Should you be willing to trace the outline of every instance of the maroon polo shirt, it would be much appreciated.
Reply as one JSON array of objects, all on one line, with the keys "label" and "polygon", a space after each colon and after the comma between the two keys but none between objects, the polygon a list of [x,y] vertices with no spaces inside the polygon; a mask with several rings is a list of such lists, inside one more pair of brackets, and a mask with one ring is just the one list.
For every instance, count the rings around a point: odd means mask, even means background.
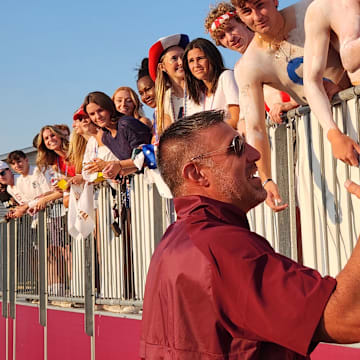
[{"label": "maroon polo shirt", "polygon": [[152,258],[147,278],[143,314],[140,357],[151,360],[201,360],[246,360],[260,359],[273,360],[307,359],[313,335],[328,300],[336,285],[336,280],[329,277],[324,278],[317,272],[276,253],[265,239],[250,231],[246,215],[234,206],[200,196],[190,196],[174,199],[178,217],[176,222],[169,227]]}]

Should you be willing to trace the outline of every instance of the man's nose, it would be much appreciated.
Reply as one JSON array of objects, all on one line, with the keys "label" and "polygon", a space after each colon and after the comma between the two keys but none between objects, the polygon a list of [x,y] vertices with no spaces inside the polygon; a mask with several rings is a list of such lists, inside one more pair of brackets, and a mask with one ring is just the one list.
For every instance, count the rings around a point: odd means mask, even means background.
[{"label": "man's nose", "polygon": [[226,39],[230,42],[232,42],[234,38],[233,34],[230,32],[226,32]]},{"label": "man's nose", "polygon": [[254,18],[256,21],[260,21],[262,18],[261,10],[257,9],[255,9],[253,10]]}]

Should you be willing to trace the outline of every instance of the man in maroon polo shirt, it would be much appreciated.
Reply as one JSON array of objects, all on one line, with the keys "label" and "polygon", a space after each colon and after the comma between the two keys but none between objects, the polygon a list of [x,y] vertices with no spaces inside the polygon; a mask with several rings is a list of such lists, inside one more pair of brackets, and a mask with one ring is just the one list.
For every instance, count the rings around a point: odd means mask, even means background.
[{"label": "man in maroon polo shirt", "polygon": [[306,359],[319,341],[338,342],[359,342],[360,338],[360,248],[358,244],[349,262],[337,278],[323,277],[316,271],[300,265],[274,251],[266,240],[249,230],[246,213],[267,197],[259,178],[255,176],[257,169],[255,163],[259,158],[259,152],[245,142],[243,138],[223,121],[223,112],[207,111],[182,119],[170,126],[160,138],[158,164],[161,174],[172,192],[178,217],[176,222],[169,227],[153,256],[148,273],[144,304],[140,356],[148,360],[172,359],[181,360]]}]

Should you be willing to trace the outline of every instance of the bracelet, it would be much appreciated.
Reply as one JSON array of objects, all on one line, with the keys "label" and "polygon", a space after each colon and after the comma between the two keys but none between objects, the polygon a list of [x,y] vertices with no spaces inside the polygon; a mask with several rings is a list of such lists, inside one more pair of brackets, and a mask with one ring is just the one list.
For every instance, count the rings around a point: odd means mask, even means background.
[{"label": "bracelet", "polygon": [[269,182],[274,180],[270,179],[272,178],[269,178],[265,180],[262,184],[263,187]]}]

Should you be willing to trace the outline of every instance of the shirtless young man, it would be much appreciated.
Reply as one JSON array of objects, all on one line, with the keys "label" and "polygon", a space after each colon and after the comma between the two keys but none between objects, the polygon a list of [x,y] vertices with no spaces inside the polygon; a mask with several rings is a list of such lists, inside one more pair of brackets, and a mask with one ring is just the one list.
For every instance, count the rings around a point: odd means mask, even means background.
[{"label": "shirtless young man", "polygon": [[360,0],[316,0],[308,7],[305,18],[305,32],[306,36],[304,56],[304,83],[305,93],[311,108],[318,119],[321,119],[323,128],[328,138],[332,142],[334,155],[338,159],[344,151],[343,146],[347,145],[345,162],[352,165],[358,165],[357,155],[360,151],[360,146],[346,141],[334,122],[332,118],[331,106],[323,85],[322,78],[326,67],[327,55],[330,45],[339,52],[342,63],[353,85],[360,85]]},{"label": "shirtless young man", "polygon": [[[254,32],[247,27],[240,19],[236,13],[235,9],[229,2],[220,2],[210,11],[205,20],[205,28],[217,45],[239,52],[240,54],[244,54],[252,40],[254,36]],[[263,90],[266,110],[273,122],[282,123],[281,114],[299,105],[292,99],[286,94],[270,86],[264,85]],[[280,211],[286,209],[288,204],[276,204],[275,200],[279,201],[280,197],[274,198],[272,189],[266,201],[267,205],[275,211]],[[238,127],[239,132],[245,132],[245,124],[240,120],[245,120],[241,115]],[[267,190],[276,186],[274,182],[270,183],[265,184]],[[238,71],[235,75],[237,83],[242,75]],[[262,120],[265,121],[264,115]]]},{"label": "shirtless young man", "polygon": [[[304,18],[307,7],[312,0],[303,0],[281,11],[277,10],[278,0],[232,0],[240,19],[255,32],[255,36],[244,55],[235,67],[235,75],[239,80],[238,84],[240,93],[240,106],[245,118],[247,139],[262,155],[258,165],[260,175],[263,182],[271,178],[270,155],[270,148],[263,119],[264,109],[263,85],[267,84],[286,92],[299,104],[306,104],[306,99],[304,94],[302,74],[302,66],[304,50]],[[344,73],[339,56],[331,46],[329,53],[327,65],[323,76],[332,82],[327,81],[327,86],[339,83]],[[271,180],[266,186],[266,190],[276,199],[280,198],[277,187]],[[341,140],[354,146],[355,142],[350,138],[341,134]],[[348,156],[343,153],[338,157],[344,161]],[[337,87],[333,86],[332,92],[340,91]]]},{"label": "shirtless young man", "polygon": [[[220,2],[210,10],[205,20],[205,29],[210,35],[216,44],[225,48],[239,52],[240,54],[244,54],[254,36],[254,32],[249,29],[240,19],[236,13],[235,8],[228,2]],[[271,120],[276,123],[282,123],[281,114],[299,105],[285,93],[278,90],[270,86],[264,85],[264,94],[266,110],[269,115]]]}]

